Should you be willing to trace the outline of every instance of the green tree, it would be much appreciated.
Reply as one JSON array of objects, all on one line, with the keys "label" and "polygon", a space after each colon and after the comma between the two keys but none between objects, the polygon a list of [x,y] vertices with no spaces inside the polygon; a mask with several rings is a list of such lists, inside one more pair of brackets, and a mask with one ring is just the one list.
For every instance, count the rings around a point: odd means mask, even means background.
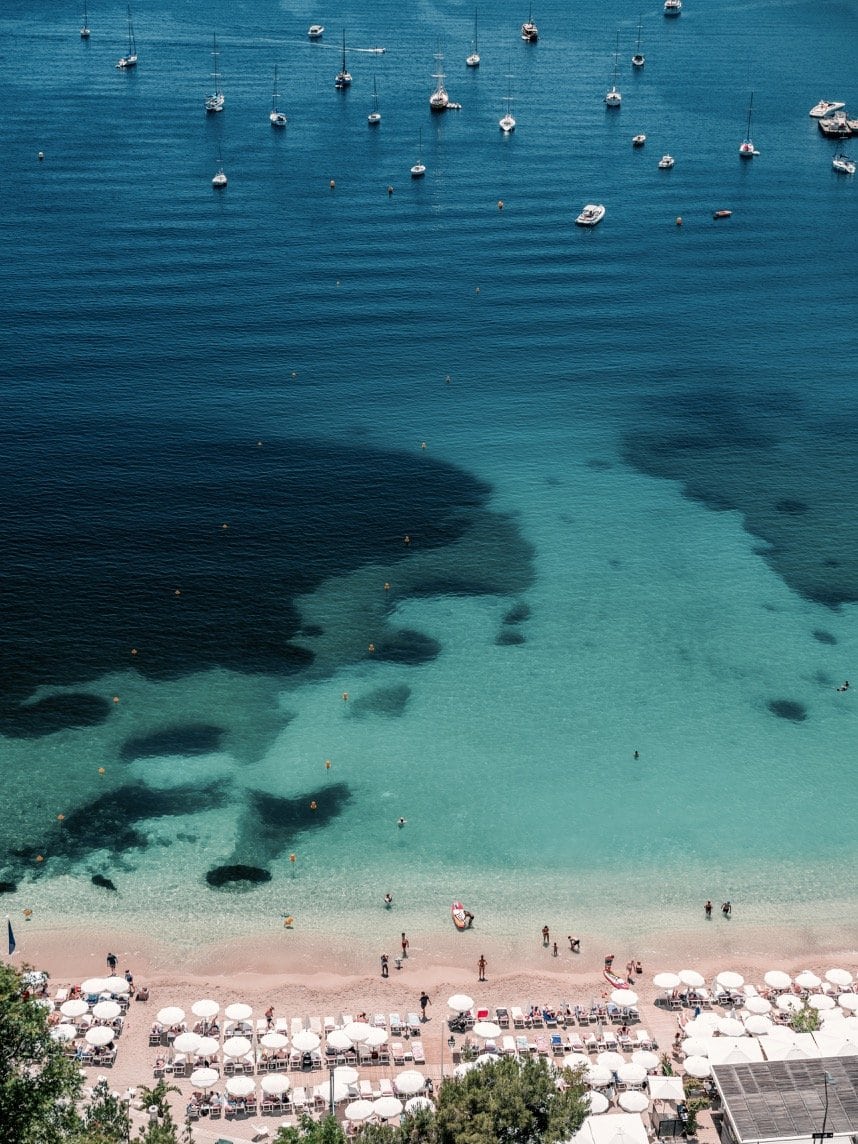
[{"label": "green tree", "polygon": [[[178,1144],[178,1132],[172,1114],[168,1098],[171,1093],[180,1093],[178,1086],[168,1084],[161,1078],[153,1088],[138,1086],[139,1098],[146,1110],[153,1107],[157,1109],[157,1119],[141,1129],[138,1139],[146,1144]],[[188,1124],[185,1139],[191,1140],[190,1126]]]},{"label": "green tree", "polygon": [[20,971],[7,965],[0,965],[0,1123],[3,1127],[3,1144],[59,1144],[74,1138],[81,1125],[76,1109],[82,1086],[78,1065],[64,1054],[62,1046],[50,1037],[46,1010],[24,995]]},{"label": "green tree", "polygon": [[123,1144],[130,1139],[131,1129],[131,1121],[127,1103],[113,1095],[107,1081],[102,1079],[94,1087],[91,1099],[82,1111],[80,1131],[72,1138],[73,1144]]},{"label": "green tree", "polygon": [[285,1126],[280,1128],[273,1144],[346,1144],[345,1134],[335,1116],[328,1115],[318,1121],[303,1113],[297,1126]]}]

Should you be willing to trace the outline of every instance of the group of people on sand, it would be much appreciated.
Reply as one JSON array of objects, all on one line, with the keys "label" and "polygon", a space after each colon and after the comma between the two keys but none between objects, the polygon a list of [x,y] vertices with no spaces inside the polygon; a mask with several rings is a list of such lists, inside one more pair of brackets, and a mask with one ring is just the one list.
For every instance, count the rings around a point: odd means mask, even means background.
[{"label": "group of people on sand", "polygon": [[[552,955],[555,957],[559,956],[559,949],[557,941],[551,942],[550,930],[547,924],[542,927],[541,933],[542,939],[542,943],[544,947],[552,946]],[[580,953],[580,939],[571,935],[567,935],[570,951],[576,953]]]}]

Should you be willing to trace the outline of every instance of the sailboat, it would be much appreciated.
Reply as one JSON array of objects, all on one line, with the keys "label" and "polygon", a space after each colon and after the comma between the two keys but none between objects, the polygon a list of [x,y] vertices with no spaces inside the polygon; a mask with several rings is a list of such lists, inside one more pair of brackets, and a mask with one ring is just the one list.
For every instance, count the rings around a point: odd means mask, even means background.
[{"label": "sailboat", "polygon": [[511,112],[512,103],[511,86],[511,72],[508,76],[507,110],[505,114],[499,121],[499,127],[504,134],[509,134],[515,130],[516,121]]},{"label": "sailboat", "polygon": [[128,33],[128,49],[127,54],[119,59],[116,65],[117,68],[122,69],[134,68],[137,65],[138,59],[132,19],[130,5],[127,9]]},{"label": "sailboat", "polygon": [[434,112],[442,112],[447,109],[449,102],[449,97],[445,87],[445,75],[443,71],[443,56],[439,51],[434,58],[438,61],[438,70],[431,76],[438,81],[435,89],[429,97],[429,103],[430,109]]},{"label": "sailboat", "polygon": [[528,19],[521,26],[520,32],[522,40],[529,43],[537,43],[539,34],[537,25],[533,22],[532,15],[532,5],[530,3]]},{"label": "sailboat", "polygon": [[473,68],[479,67],[480,63],[480,56],[478,52],[477,27],[477,11],[475,10],[474,28],[473,51],[466,59],[466,66]]},{"label": "sailboat", "polygon": [[636,49],[631,61],[634,68],[642,68],[645,63],[645,57],[641,50],[642,16],[639,15],[639,21],[638,25]]},{"label": "sailboat", "polygon": [[216,34],[213,37],[213,48],[212,52],[214,69],[212,73],[215,83],[215,88],[214,93],[206,98],[205,103],[205,109],[207,113],[215,113],[224,111],[224,96],[220,86],[220,74],[218,68],[218,60],[219,54],[217,46]]},{"label": "sailboat", "polygon": [[285,114],[278,110],[277,104],[279,99],[278,86],[278,69],[276,63],[274,66],[274,73],[272,97],[272,109],[269,115],[269,120],[273,128],[284,128],[287,123],[287,118]]},{"label": "sailboat", "polygon": [[419,134],[418,161],[411,167],[410,172],[412,178],[420,178],[424,176],[426,172],[426,167],[422,161],[422,127]]},{"label": "sailboat", "polygon": [[218,155],[218,169],[212,180],[212,186],[216,189],[222,189],[226,187],[228,180],[223,168],[222,157],[219,148]]},{"label": "sailboat", "polygon": [[345,32],[343,29],[342,42],[342,57],[341,68],[335,78],[335,87],[339,90],[343,90],[351,85],[352,81],[352,77],[347,69],[346,62],[346,47]]},{"label": "sailboat", "polygon": [[619,30],[617,33],[617,41],[614,56],[613,81],[611,89],[605,94],[604,101],[607,107],[612,108],[617,108],[621,106],[622,97],[616,85],[617,81],[619,46]]},{"label": "sailboat", "polygon": [[377,83],[374,75],[373,82],[373,98],[372,109],[367,118],[368,124],[373,126],[378,125],[381,121],[381,114],[379,110],[379,105],[377,89]]},{"label": "sailboat", "polygon": [[746,134],[739,148],[739,155],[744,159],[748,159],[760,154],[755,148],[754,144],[750,137],[750,132],[753,101],[753,92],[751,94],[748,111]]},{"label": "sailboat", "polygon": [[84,0],[83,11],[83,18],[82,25],[80,29],[80,35],[81,39],[89,39],[91,33],[88,24],[86,0]]}]

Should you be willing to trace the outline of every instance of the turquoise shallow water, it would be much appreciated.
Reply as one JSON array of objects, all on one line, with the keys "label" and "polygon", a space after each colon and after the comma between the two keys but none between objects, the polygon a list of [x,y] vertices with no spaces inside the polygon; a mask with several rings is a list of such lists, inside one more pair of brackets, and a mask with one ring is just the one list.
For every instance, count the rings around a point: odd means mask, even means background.
[{"label": "turquoise shallow water", "polygon": [[[462,5],[403,16],[393,4],[347,20],[355,84],[343,99],[332,87],[342,13],[190,3],[134,8],[141,64],[133,76],[112,68],[124,40],[122,13],[92,13],[89,45],[33,7],[4,20],[6,207],[0,228],[7,410],[4,437],[2,768],[11,806],[0,840],[9,903],[64,917],[149,918],[153,931],[195,937],[312,912],[320,933],[355,932],[388,888],[408,925],[445,925],[450,899],[463,897],[490,933],[548,909],[599,929],[607,911],[629,930],[677,925],[706,898],[730,897],[745,916],[823,926],[842,920],[855,866],[854,695],[835,691],[856,663],[855,188],[830,170],[831,150],[806,112],[820,97],[854,99],[844,46],[856,32],[855,6],[688,4],[678,22],[644,13],[644,73],[621,72],[622,110],[604,111],[617,14],[547,5],[535,49],[516,38],[521,15],[506,3],[481,18],[483,67],[465,72],[472,14]],[[447,51],[448,88],[464,109],[433,121],[425,104],[437,38]],[[202,114],[212,22],[217,25],[228,110],[214,120]],[[213,889],[205,874],[236,862],[271,874],[258,889]],[[750,86],[755,88],[757,159],[737,159]],[[274,61],[290,126],[275,136],[266,119]],[[606,221],[591,234],[570,225],[584,201],[605,201]],[[496,129],[511,68],[518,130],[507,140]],[[374,135],[365,124],[374,73],[384,120]],[[209,187],[219,151],[231,181],[221,197]],[[426,181],[407,178],[422,129]],[[318,17],[329,28],[323,44],[306,43],[305,26]],[[617,15],[631,55],[638,10]],[[656,171],[663,150],[678,156],[673,172]],[[358,52],[375,41],[389,46],[383,58]],[[650,139],[641,153],[628,142],[642,128]]]}]

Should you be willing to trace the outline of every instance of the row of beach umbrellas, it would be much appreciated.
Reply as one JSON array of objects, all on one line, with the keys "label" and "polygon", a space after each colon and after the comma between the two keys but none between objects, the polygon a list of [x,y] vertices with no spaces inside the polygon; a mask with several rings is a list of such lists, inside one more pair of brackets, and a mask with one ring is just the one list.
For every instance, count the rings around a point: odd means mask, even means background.
[{"label": "row of beach umbrellas", "polygon": [[[765,972],[763,980],[768,987],[775,990],[786,990],[792,987],[793,981],[800,989],[811,991],[821,987],[824,981],[810,970],[803,970],[793,978],[784,971],[775,969]],[[706,978],[695,969],[682,969],[678,973],[664,972],[656,974],[652,980],[658,989],[672,990],[684,985],[690,988],[702,988],[706,983]],[[830,968],[824,975],[827,982],[843,989],[851,988],[854,980],[853,973],[841,968]],[[718,973],[715,978],[716,984],[725,989],[740,989],[745,983],[744,976],[734,971],[726,970]]]}]

